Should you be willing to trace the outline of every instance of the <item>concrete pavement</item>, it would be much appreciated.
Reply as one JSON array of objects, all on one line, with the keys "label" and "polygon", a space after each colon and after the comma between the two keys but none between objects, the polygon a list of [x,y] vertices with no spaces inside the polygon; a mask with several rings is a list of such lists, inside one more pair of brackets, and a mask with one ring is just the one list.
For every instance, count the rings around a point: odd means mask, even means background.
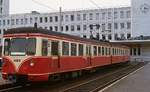
[{"label": "concrete pavement", "polygon": [[150,92],[150,63],[140,69],[136,72],[135,72],[132,74],[131,74],[125,78],[113,84],[112,86],[105,88],[105,90],[101,91],[98,92]]}]

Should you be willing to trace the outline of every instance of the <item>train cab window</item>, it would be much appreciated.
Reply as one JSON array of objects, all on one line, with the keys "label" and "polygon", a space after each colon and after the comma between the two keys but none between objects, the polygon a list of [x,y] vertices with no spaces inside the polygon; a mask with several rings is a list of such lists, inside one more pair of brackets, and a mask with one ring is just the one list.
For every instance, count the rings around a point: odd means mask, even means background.
[{"label": "train cab window", "polygon": [[76,56],[77,54],[77,45],[75,43],[71,43],[71,56]]},{"label": "train cab window", "polygon": [[30,47],[26,49],[26,54],[29,55],[35,55],[36,53],[36,39],[34,38],[29,38],[27,41],[27,47]]},{"label": "train cab window", "polygon": [[83,51],[84,53],[83,49],[83,45],[81,44],[79,44],[79,49],[78,47],[79,53],[78,52],[79,56],[83,56]]},{"label": "train cab window", "polygon": [[98,54],[100,57],[101,53],[101,47],[98,47]]},{"label": "train cab window", "polygon": [[93,50],[94,56],[97,56],[97,46],[93,46]]},{"label": "train cab window", "polygon": [[48,41],[46,40],[42,40],[42,56],[47,56],[48,54]]},{"label": "train cab window", "polygon": [[10,39],[5,39],[4,44],[4,55],[9,55],[10,53]]},{"label": "train cab window", "polygon": [[104,51],[105,53],[104,48],[104,47],[102,47],[102,55],[104,55]]},{"label": "train cab window", "polygon": [[62,45],[62,55],[69,55],[69,43],[67,42],[63,42]]},{"label": "train cab window", "polygon": [[53,56],[57,55],[58,57],[59,53],[59,42],[57,41],[52,41],[51,44],[51,55],[55,55]]}]

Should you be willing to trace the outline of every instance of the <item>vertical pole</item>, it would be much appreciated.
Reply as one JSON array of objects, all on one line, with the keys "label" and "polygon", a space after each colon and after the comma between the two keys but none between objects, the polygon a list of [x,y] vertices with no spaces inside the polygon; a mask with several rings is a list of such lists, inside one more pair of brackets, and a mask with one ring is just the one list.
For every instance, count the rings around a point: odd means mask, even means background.
[{"label": "vertical pole", "polygon": [[61,31],[62,21],[62,7],[59,7],[59,30],[61,33],[62,29]]}]

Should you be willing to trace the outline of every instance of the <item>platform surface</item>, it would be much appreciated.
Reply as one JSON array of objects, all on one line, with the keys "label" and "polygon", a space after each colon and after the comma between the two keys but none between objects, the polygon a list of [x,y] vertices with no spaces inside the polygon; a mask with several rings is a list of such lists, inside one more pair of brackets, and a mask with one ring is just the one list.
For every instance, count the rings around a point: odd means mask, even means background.
[{"label": "platform surface", "polygon": [[0,72],[0,85],[9,84],[11,82],[3,80],[2,78],[1,71]]},{"label": "platform surface", "polygon": [[98,91],[101,92],[150,92],[150,63],[149,63],[137,71],[132,74],[129,75],[125,78],[121,80],[115,84],[107,88],[106,86],[106,89],[103,91]]}]

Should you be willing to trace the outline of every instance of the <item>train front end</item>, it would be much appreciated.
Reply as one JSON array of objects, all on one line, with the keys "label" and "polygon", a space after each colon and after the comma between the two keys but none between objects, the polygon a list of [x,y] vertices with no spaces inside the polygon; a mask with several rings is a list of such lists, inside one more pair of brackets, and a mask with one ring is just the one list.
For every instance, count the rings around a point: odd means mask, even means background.
[{"label": "train front end", "polygon": [[[33,58],[37,56],[37,52],[38,46],[36,45],[38,41],[37,42],[37,38],[31,37],[33,38],[27,37],[9,37],[5,38],[4,36],[4,40],[3,57],[2,74],[3,79],[8,80],[15,83],[16,82],[21,81],[34,80],[31,76],[30,78],[29,75],[33,75],[38,72],[40,71],[39,67],[35,67],[35,65],[39,62],[37,61]],[[37,79],[35,78],[35,81],[39,80]]]}]

